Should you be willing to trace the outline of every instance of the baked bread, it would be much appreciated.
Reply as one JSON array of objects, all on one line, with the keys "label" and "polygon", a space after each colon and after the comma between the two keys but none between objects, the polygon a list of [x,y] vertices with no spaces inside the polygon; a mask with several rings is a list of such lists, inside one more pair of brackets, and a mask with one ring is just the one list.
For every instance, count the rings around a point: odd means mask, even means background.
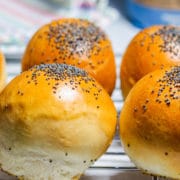
[{"label": "baked bread", "polygon": [[22,61],[22,71],[26,70],[35,65],[43,63],[61,63],[68,64],[79,67],[84,69],[92,75],[105,89],[110,95],[115,87],[116,74],[115,59],[111,43],[106,34],[98,27],[94,24],[86,20],[71,18],[65,18],[58,20],[52,21],[52,22],[41,27],[32,37],[28,44],[23,56]]},{"label": "baked bread", "polygon": [[6,81],[6,72],[5,67],[6,69],[5,65],[6,67],[5,62],[5,58],[1,50],[0,52],[0,92],[1,92],[5,85]]},{"label": "baked bread", "polygon": [[128,95],[126,99],[120,115],[120,135],[121,141],[125,151],[138,168],[142,169],[146,173],[154,175],[166,177],[176,179],[180,179],[180,109],[180,66],[168,67],[161,70],[157,70],[146,75],[141,80],[137,82]]},{"label": "baked bread", "polygon": [[174,65],[180,65],[180,27],[167,25],[168,26],[164,26],[158,25],[160,26],[152,26],[141,31],[135,36],[129,44],[123,56],[120,71],[121,87],[122,93],[125,99],[130,90],[138,80],[148,73],[161,68],[165,66]]},{"label": "baked bread", "polygon": [[5,87],[0,96],[0,163],[3,170],[19,178],[31,180],[48,179],[59,179],[63,180],[78,179],[85,170],[97,160],[106,150],[112,141],[116,127],[116,110],[112,101],[107,92],[90,76],[84,70],[63,64],[44,64],[36,65],[21,74],[15,78]]}]

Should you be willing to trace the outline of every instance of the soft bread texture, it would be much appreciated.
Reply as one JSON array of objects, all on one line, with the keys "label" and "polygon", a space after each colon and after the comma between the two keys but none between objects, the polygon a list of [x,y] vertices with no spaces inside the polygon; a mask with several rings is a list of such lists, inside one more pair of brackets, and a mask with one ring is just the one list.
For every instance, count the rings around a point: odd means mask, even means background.
[{"label": "soft bread texture", "polygon": [[28,69],[34,65],[37,65],[43,63],[61,63],[68,64],[79,67],[84,69],[88,72],[104,87],[106,91],[110,94],[112,93],[115,86],[116,74],[115,59],[111,43],[109,39],[105,33],[98,27],[94,24],[86,20],[71,18],[66,18],[57,20],[43,26],[34,34],[28,44],[23,56],[22,61],[22,69],[23,71]]},{"label": "soft bread texture", "polygon": [[113,139],[116,127],[116,109],[108,93],[90,76],[84,70],[63,64],[44,64],[35,66],[19,75],[8,84],[2,92],[0,96],[0,163],[3,170],[20,178],[30,180],[55,180],[59,179],[63,180],[78,179],[85,170],[97,160],[106,150]]},{"label": "soft bread texture", "polygon": [[162,26],[152,26],[141,31],[135,36],[129,44],[123,56],[120,71],[121,87],[122,93],[125,99],[128,94],[130,90],[135,84],[139,80],[148,73],[161,68],[165,66],[174,65],[180,65],[180,27],[172,26]]},{"label": "soft bread texture", "polygon": [[176,66],[174,67],[168,68],[161,70],[157,70],[147,75],[137,82],[128,95],[126,99],[122,110],[120,116],[120,136],[122,144],[126,152],[138,168],[142,169],[145,173],[167,177],[176,179],[180,179],[180,109],[180,66]]},{"label": "soft bread texture", "polygon": [[0,53],[0,92],[1,92],[5,85],[6,81],[6,69],[5,58],[1,50]]}]

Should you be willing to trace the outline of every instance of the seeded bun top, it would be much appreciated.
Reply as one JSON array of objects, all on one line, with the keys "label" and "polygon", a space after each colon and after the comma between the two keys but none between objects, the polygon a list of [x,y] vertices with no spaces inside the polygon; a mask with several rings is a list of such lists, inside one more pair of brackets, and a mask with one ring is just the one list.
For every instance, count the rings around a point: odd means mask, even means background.
[{"label": "seeded bun top", "polygon": [[130,90],[138,80],[148,73],[153,71],[157,69],[163,68],[164,66],[175,65],[180,65],[180,27],[172,26],[152,26],[139,32],[132,40],[128,46],[126,50],[122,59],[120,78],[121,78],[121,87],[124,98],[126,97]]},{"label": "seeded bun top", "polygon": [[74,179],[78,179],[84,171],[104,153],[110,144],[114,136],[116,125],[116,110],[112,101],[108,94],[96,80],[90,76],[85,71],[75,67],[62,64],[43,64],[35,66],[19,75],[9,83],[0,95],[0,163],[2,169],[16,176],[31,180],[37,179],[62,179],[67,180]]},{"label": "seeded bun top", "polygon": [[94,24],[86,20],[71,18],[67,18],[63,19],[57,20],[43,26],[34,34],[27,46],[26,50],[22,59],[22,71],[26,70],[35,65],[43,63],[61,63],[68,64],[79,67],[84,69],[88,72],[106,89],[109,94],[111,94],[113,90],[115,85],[116,73],[114,53],[113,52],[111,43],[106,34],[98,27]]},{"label": "seeded bun top", "polygon": [[136,84],[132,89],[128,95],[125,101],[120,117],[120,129],[121,141],[126,152],[134,163],[141,169],[145,172],[150,174],[162,176],[175,179],[180,179],[180,173],[179,175],[180,165],[180,96],[180,66],[177,66],[169,68],[165,68],[162,70],[157,70],[145,76],[139,81]]}]

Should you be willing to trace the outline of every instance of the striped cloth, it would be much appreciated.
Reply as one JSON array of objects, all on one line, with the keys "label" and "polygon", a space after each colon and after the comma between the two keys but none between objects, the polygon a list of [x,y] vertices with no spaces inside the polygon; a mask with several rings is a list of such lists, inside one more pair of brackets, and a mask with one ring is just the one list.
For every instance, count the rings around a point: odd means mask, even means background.
[{"label": "striped cloth", "polygon": [[49,5],[40,1],[34,1],[12,0],[3,0],[5,1],[0,1],[0,47],[5,54],[7,54],[20,55],[22,52],[29,39],[38,27],[45,23],[50,21],[50,20],[59,18],[60,17],[58,13],[48,6]]}]

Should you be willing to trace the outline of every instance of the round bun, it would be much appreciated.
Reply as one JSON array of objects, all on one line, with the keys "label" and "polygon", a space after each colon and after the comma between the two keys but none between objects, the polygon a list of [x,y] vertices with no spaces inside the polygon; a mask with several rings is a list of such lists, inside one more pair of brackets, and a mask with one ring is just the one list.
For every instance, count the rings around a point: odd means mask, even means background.
[{"label": "round bun", "polygon": [[139,81],[136,84],[132,89],[128,95],[125,101],[120,117],[120,137],[125,151],[138,168],[142,169],[146,173],[176,179],[180,179],[180,135],[180,66],[175,66],[170,68],[166,68],[163,70],[157,70],[145,76]]},{"label": "round bun", "polygon": [[0,98],[0,163],[3,170],[9,173],[28,180],[45,179],[64,179],[62,180],[78,179],[82,173],[104,153],[112,141],[115,132],[116,122],[116,110],[110,97],[106,91],[90,76],[84,70],[63,64],[46,64],[34,66],[30,70],[25,71],[10,82],[1,93]]},{"label": "round bun", "polygon": [[63,19],[57,20],[43,26],[35,33],[28,44],[22,59],[22,71],[26,70],[35,65],[43,63],[61,63],[76,66],[85,70],[93,76],[105,89],[110,95],[115,87],[116,74],[115,59],[111,43],[105,33],[98,27],[94,24],[86,20],[70,18],[65,18]]},{"label": "round bun", "polygon": [[128,46],[123,56],[122,60],[120,73],[121,85],[122,93],[125,98],[135,83],[148,73],[161,68],[165,66],[174,65],[180,65],[180,27],[172,26],[162,26],[152,26],[141,31],[134,37]]},{"label": "round bun", "polygon": [[6,76],[5,63],[5,58],[1,50],[0,52],[0,92],[1,92],[5,85],[6,80]]}]

